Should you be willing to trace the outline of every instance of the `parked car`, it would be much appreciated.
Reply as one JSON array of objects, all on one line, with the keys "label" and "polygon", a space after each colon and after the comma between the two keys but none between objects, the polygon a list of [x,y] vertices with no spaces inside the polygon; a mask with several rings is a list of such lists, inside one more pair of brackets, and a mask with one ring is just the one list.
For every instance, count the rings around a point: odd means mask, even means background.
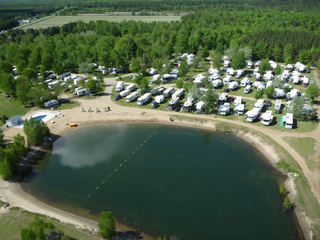
[{"label": "parked car", "polygon": [[159,103],[155,101],[154,101],[151,106],[152,108],[156,108],[159,107]]},{"label": "parked car", "polygon": [[272,102],[270,100],[266,100],[266,106],[268,107],[272,106]]},{"label": "parked car", "polygon": [[60,99],[60,103],[65,103],[69,102],[69,99],[65,98],[61,98],[63,99]]},{"label": "parked car", "polygon": [[223,76],[224,74],[225,73],[221,72],[220,71],[219,76]]},{"label": "parked car", "polygon": [[122,96],[118,95],[114,97],[113,100],[116,101],[122,98],[120,97]]},{"label": "parked car", "polygon": [[246,75],[248,76],[246,77],[251,78],[251,75],[249,74]]},{"label": "parked car", "polygon": [[230,92],[230,89],[229,88],[225,88],[224,90],[223,88],[223,92]]},{"label": "parked car", "polygon": [[181,107],[177,107],[173,110],[176,112],[179,112],[181,109]]}]

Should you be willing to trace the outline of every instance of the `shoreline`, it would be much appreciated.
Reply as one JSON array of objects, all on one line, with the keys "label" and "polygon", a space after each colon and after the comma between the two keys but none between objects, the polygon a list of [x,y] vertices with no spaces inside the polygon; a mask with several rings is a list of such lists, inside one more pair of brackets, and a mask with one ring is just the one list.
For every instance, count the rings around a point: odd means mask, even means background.
[{"label": "shoreline", "polygon": [[[76,215],[59,209],[46,204],[38,200],[23,190],[19,183],[7,182],[10,194],[7,198],[0,196],[1,201],[9,202],[11,206],[18,206],[31,212],[35,212],[55,218],[64,223],[72,224],[77,228],[87,229],[93,233],[97,232],[97,222]],[[138,123],[163,124],[167,125],[191,128],[202,129],[212,131],[219,131],[219,122],[213,120],[200,122],[196,121],[192,121],[193,125],[190,125],[190,121],[176,120],[176,119],[172,122],[168,120],[154,119],[145,119],[142,115],[140,119],[128,120],[119,118],[115,119],[78,122],[79,127],[73,128],[66,126],[58,132],[54,134],[54,138],[50,143],[51,147],[57,139],[79,128],[95,125],[99,125],[111,123],[122,123],[133,124]],[[280,154],[272,143],[266,147],[266,141],[261,134],[252,129],[244,130],[241,129],[236,126],[232,126],[230,132],[236,136],[239,137],[255,148],[264,158],[268,160],[275,169],[280,170],[275,167],[275,163],[280,160]],[[123,223],[117,220],[117,230],[122,232],[133,231],[140,235],[145,239],[154,239],[153,234],[148,233],[142,229]],[[295,209],[295,213],[306,240],[313,234],[307,216]],[[293,203],[297,196],[295,191],[291,187],[289,197]],[[0,180],[0,187],[6,181]],[[287,182],[293,178],[287,178],[286,183],[287,189]]]}]

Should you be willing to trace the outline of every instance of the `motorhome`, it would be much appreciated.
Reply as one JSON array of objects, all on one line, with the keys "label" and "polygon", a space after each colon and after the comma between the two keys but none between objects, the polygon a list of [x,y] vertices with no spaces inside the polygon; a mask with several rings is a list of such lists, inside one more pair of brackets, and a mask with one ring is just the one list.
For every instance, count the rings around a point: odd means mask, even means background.
[{"label": "motorhome", "polygon": [[124,86],[124,82],[122,81],[121,81],[117,83],[116,87],[116,91],[119,92],[123,90]]},{"label": "motorhome", "polygon": [[245,78],[242,80],[241,80],[240,84],[241,82],[241,87],[245,87],[251,83],[252,82],[248,79],[250,78]]},{"label": "motorhome", "polygon": [[266,111],[263,115],[262,113],[261,122],[262,124],[267,126],[271,124],[273,120],[273,118],[272,111]]},{"label": "motorhome", "polygon": [[231,64],[232,63],[228,60],[225,60],[224,63],[224,67],[229,67]]},{"label": "motorhome", "polygon": [[79,96],[89,95],[91,92],[89,90],[85,89],[81,89],[79,90],[75,93]]},{"label": "motorhome", "polygon": [[237,71],[236,77],[237,79],[241,78],[244,73],[244,71],[242,70],[237,70],[236,73]]},{"label": "motorhome", "polygon": [[172,87],[170,87],[163,92],[164,97],[171,97],[173,93],[174,94],[175,93],[175,89]]},{"label": "motorhome", "polygon": [[219,97],[218,102],[220,104],[222,104],[228,100],[228,93],[224,93],[226,92],[222,93]]},{"label": "motorhome", "polygon": [[200,113],[204,111],[204,107],[205,103],[202,101],[200,101],[195,104],[195,106],[198,114],[199,113]]},{"label": "motorhome", "polygon": [[247,67],[248,69],[252,68],[253,64],[254,63],[250,60],[247,60]]},{"label": "motorhome", "polygon": [[304,87],[307,87],[309,83],[309,78],[306,74],[302,79]]},{"label": "motorhome", "polygon": [[241,96],[237,96],[235,100],[234,101],[234,105],[235,107],[241,104],[242,104],[242,97]]},{"label": "motorhome", "polygon": [[290,129],[294,128],[293,127],[293,114],[291,113],[286,113],[285,120],[285,128]]},{"label": "motorhome", "polygon": [[300,80],[300,77],[296,75],[292,76],[292,82],[295,84],[299,84]]},{"label": "motorhome", "polygon": [[247,85],[244,90],[245,95],[246,94],[250,93],[251,87],[250,85]]},{"label": "motorhome", "polygon": [[261,110],[258,108],[253,108],[253,109],[249,111],[244,115],[247,115],[247,119],[246,117],[247,122],[252,122],[258,118],[260,114]]},{"label": "motorhome", "polygon": [[123,90],[125,91],[121,91],[120,94],[120,95],[122,98],[127,96],[131,93],[130,92],[129,90]]},{"label": "motorhome", "polygon": [[277,88],[275,88],[274,97],[277,98],[285,98],[286,97],[286,93],[281,89]]},{"label": "motorhome", "polygon": [[127,96],[126,97],[126,102],[131,102],[137,99],[139,95],[139,93],[137,92],[133,92]]},{"label": "motorhome", "polygon": [[44,106],[48,108],[56,106],[60,105],[58,104],[60,103],[56,100],[54,99],[46,102],[44,102]]},{"label": "motorhome", "polygon": [[230,68],[228,69],[227,70],[227,74],[231,76],[233,76],[235,73],[234,69]]},{"label": "motorhome", "polygon": [[220,77],[219,74],[215,74],[210,76],[209,76],[208,80],[211,81],[218,79]]},{"label": "motorhome", "polygon": [[172,99],[169,103],[167,107],[168,110],[173,110],[178,106],[179,102],[179,98],[177,96],[176,98],[172,98]]},{"label": "motorhome", "polygon": [[230,81],[232,77],[233,76],[228,75],[223,79],[223,83],[225,87]]},{"label": "motorhome", "polygon": [[163,95],[159,95],[155,97],[154,100],[158,103],[160,104],[161,103],[164,101],[164,96]]},{"label": "motorhome", "polygon": [[144,95],[138,98],[137,103],[138,105],[142,105],[150,100],[151,96],[151,93],[145,93]]},{"label": "motorhome", "polygon": [[226,116],[227,115],[230,113],[230,103],[224,103],[223,105],[219,105],[218,108],[218,114]]},{"label": "motorhome", "polygon": [[264,104],[264,100],[262,99],[258,99],[255,104],[254,107],[255,108],[261,109],[260,110],[260,112],[263,108]]},{"label": "motorhome", "polygon": [[192,109],[194,102],[192,98],[188,98],[186,102],[183,104],[182,111],[184,112],[188,112]]},{"label": "motorhome", "polygon": [[233,82],[229,83],[229,89],[233,90],[237,90],[238,88],[238,82],[234,81],[236,82]]},{"label": "motorhome", "polygon": [[281,109],[281,100],[279,99],[278,98],[275,102],[275,108],[274,112],[275,114],[279,114]]},{"label": "motorhome", "polygon": [[222,81],[219,79],[217,80],[215,80],[211,82],[213,87],[216,88],[220,87],[222,85]]},{"label": "motorhome", "polygon": [[126,85],[125,89],[131,92],[132,91],[136,90],[137,88],[135,84],[131,84],[127,86]]},{"label": "motorhome", "polygon": [[239,105],[234,108],[235,112],[239,115],[244,115],[244,109],[245,105],[243,104],[241,104]]},{"label": "motorhome", "polygon": [[179,98],[184,95],[184,89],[178,89],[174,94],[173,92],[172,99],[177,98]]}]

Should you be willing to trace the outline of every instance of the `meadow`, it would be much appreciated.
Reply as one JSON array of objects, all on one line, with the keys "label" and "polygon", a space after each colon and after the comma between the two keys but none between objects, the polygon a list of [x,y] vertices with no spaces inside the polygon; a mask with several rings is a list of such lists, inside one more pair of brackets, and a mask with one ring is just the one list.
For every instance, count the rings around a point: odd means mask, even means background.
[{"label": "meadow", "polygon": [[91,16],[56,16],[27,26],[22,29],[27,29],[31,28],[35,29],[46,28],[54,26],[61,26],[70,22],[74,22],[80,20],[81,20],[87,23],[90,21],[104,20],[114,22],[120,22],[124,20],[130,20],[147,22],[160,21],[168,21],[166,22],[175,21],[180,21],[181,16],[102,16],[93,15]]}]

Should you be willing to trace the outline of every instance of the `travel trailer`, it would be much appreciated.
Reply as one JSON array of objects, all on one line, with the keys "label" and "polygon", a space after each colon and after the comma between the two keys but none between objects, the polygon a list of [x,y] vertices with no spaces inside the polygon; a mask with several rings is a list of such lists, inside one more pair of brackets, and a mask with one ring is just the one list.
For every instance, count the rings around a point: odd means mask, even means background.
[{"label": "travel trailer", "polygon": [[228,100],[228,93],[224,93],[226,92],[222,93],[219,97],[218,102],[220,104],[222,104]]},{"label": "travel trailer", "polygon": [[244,71],[242,70],[237,70],[236,73],[237,71],[236,77],[237,79],[241,78],[244,73]]},{"label": "travel trailer", "polygon": [[250,60],[247,60],[247,67],[248,69],[252,68],[253,64],[254,63]]},{"label": "travel trailer", "polygon": [[145,93],[144,95],[138,98],[137,103],[138,105],[142,105],[149,101],[151,97],[151,93]]},{"label": "travel trailer", "polygon": [[223,80],[223,83],[225,87],[230,81],[232,77],[233,76],[228,76],[230,75],[226,76]]},{"label": "travel trailer", "polygon": [[200,113],[204,111],[204,107],[205,103],[202,101],[200,101],[195,104],[195,106],[198,114],[199,113]]},{"label": "travel trailer", "polygon": [[170,87],[163,92],[164,97],[171,97],[173,93],[174,94],[175,93],[175,89],[172,87]]},{"label": "travel trailer", "polygon": [[272,111],[266,111],[266,112],[262,114],[261,121],[262,124],[266,126],[270,125],[272,123],[273,119]]},{"label": "travel trailer", "polygon": [[237,96],[235,100],[234,101],[234,105],[235,107],[241,104],[242,104],[242,97],[241,96]]},{"label": "travel trailer", "polygon": [[236,82],[233,82],[229,83],[229,89],[233,90],[237,90],[238,88],[238,82],[234,81]]},{"label": "travel trailer", "polygon": [[123,90],[124,86],[124,82],[122,81],[121,81],[117,83],[116,87],[116,91],[119,92]]},{"label": "travel trailer", "polygon": [[44,102],[44,106],[48,108],[56,106],[60,105],[58,104],[60,103],[56,100],[54,99],[46,102]]},{"label": "travel trailer", "polygon": [[255,104],[254,107],[255,108],[261,109],[260,110],[260,112],[263,108],[264,104],[264,100],[262,99],[258,99]]},{"label": "travel trailer", "polygon": [[188,98],[186,102],[184,103],[182,109],[180,109],[184,112],[188,112],[192,109],[194,102],[192,98]]},{"label": "travel trailer", "polygon": [[168,110],[173,110],[178,106],[179,102],[179,98],[177,96],[176,98],[172,98],[172,99],[169,103],[167,107]]},{"label": "travel trailer", "polygon": [[127,86],[126,85],[125,89],[131,92],[132,91],[136,90],[137,88],[135,84],[131,84]]},{"label": "travel trailer", "polygon": [[156,102],[160,104],[161,103],[164,101],[164,96],[162,95],[158,95],[160,96],[156,96],[154,99]]},{"label": "travel trailer", "polygon": [[241,80],[240,84],[241,82],[241,87],[245,87],[250,84],[251,84],[251,81],[247,78],[245,78],[242,80]]},{"label": "travel trailer", "polygon": [[244,115],[244,109],[245,105],[243,104],[239,104],[241,105],[237,105],[235,108],[235,112],[239,115]]},{"label": "travel trailer", "polygon": [[278,98],[275,102],[275,108],[274,112],[275,114],[279,114],[281,109],[281,100],[279,99]]},{"label": "travel trailer", "polygon": [[129,90],[123,90],[125,91],[121,91],[120,94],[120,95],[122,98],[127,96],[131,93],[130,92]]},{"label": "travel trailer", "polygon": [[286,96],[286,94],[282,89],[276,88],[275,89],[274,97],[277,98],[285,98]]},{"label": "travel trailer", "polygon": [[309,83],[309,78],[306,74],[302,79],[304,87],[307,87]]},{"label": "travel trailer", "polygon": [[79,90],[75,93],[79,96],[89,95],[91,92],[89,90],[85,89],[81,89]]},{"label": "travel trailer", "polygon": [[260,114],[261,110],[258,108],[253,108],[253,109],[249,111],[244,115],[247,115],[247,122],[252,122],[258,118]]},{"label": "travel trailer", "polygon": [[139,93],[138,92],[134,92],[132,93],[127,96],[126,97],[126,102],[131,102],[137,99],[139,95]]},{"label": "travel trailer", "polygon": [[249,85],[247,85],[244,90],[244,93],[247,94],[250,92],[251,86]]},{"label": "travel trailer", "polygon": [[184,95],[184,89],[179,89],[172,95],[172,99],[177,98],[179,98]]},{"label": "travel trailer", "polygon": [[227,70],[227,74],[231,76],[233,76],[235,73],[234,69],[230,68],[228,69]]},{"label": "travel trailer", "polygon": [[231,64],[232,63],[228,60],[225,60],[224,63],[224,67],[229,67]]},{"label": "travel trailer", "polygon": [[222,82],[219,78],[218,80],[214,80],[211,82],[213,87],[216,88],[220,87],[222,84]]}]

